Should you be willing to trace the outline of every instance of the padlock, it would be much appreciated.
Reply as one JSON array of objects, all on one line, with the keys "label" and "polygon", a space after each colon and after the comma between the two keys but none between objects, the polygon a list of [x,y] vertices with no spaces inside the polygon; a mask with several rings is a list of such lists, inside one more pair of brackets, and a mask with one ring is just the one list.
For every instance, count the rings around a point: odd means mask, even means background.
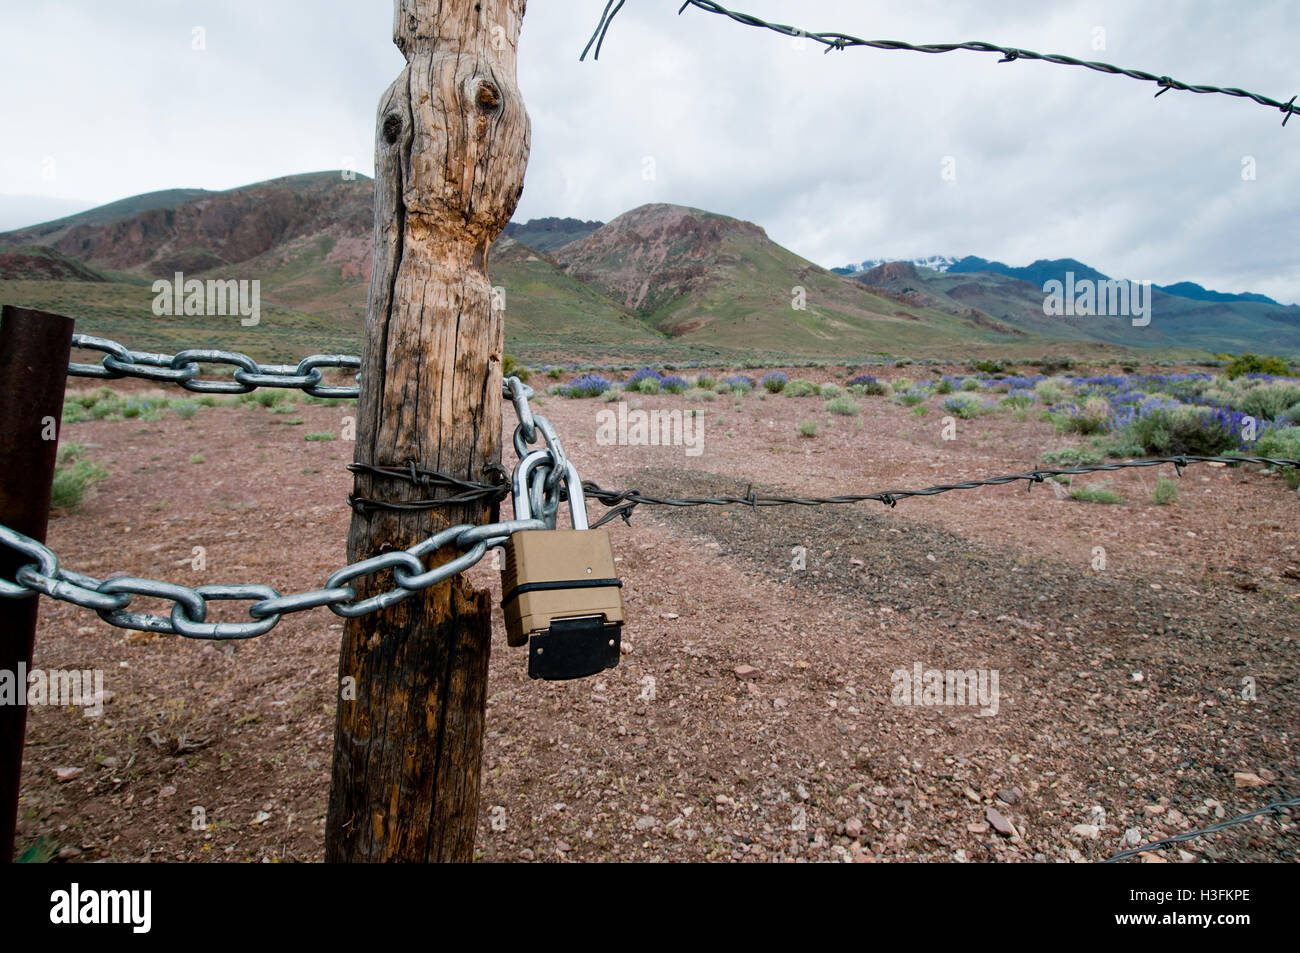
[{"label": "padlock", "polygon": [[[509,646],[529,645],[529,676],[535,679],[560,680],[584,677],[617,666],[621,651],[621,631],[624,620],[621,592],[608,531],[588,528],[582,484],[574,466],[567,461],[563,480],[568,491],[573,529],[529,530],[513,534],[505,544],[505,561],[502,578],[504,615]],[[514,476],[514,502],[516,519],[532,519],[531,475],[541,463],[555,460],[550,450],[537,450],[523,457]]]}]

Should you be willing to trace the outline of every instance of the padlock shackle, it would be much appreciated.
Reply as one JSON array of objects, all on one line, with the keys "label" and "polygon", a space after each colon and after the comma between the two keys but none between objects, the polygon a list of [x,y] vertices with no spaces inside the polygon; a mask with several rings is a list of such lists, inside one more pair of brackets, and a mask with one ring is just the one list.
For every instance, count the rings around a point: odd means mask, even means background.
[{"label": "padlock shackle", "polygon": [[[555,456],[550,449],[540,449],[528,453],[519,463],[513,476],[513,501],[516,520],[533,519],[530,495],[530,482],[533,471],[540,465],[548,462],[554,465]],[[581,480],[574,463],[566,460],[562,480],[568,492],[572,524],[574,530],[587,530],[589,526]]]}]

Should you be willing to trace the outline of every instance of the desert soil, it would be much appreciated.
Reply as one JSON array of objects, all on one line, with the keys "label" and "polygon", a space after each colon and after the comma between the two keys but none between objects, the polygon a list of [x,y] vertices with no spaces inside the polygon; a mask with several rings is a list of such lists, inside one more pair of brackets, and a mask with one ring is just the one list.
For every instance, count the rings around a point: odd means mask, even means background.
[{"label": "desert soil", "polygon": [[[1088,861],[1254,809],[1295,792],[1300,561],[1296,492],[1256,467],[1186,469],[1175,506],[1150,501],[1155,469],[1076,478],[1111,485],[1127,502],[1108,506],[1059,499],[1048,485],[992,487],[900,502],[752,510],[743,506],[639,509],[611,526],[628,616],[621,665],[597,677],[563,684],[529,681],[524,652],[507,648],[496,612],[477,854],[487,861],[697,860]],[[19,849],[40,839],[62,861],[321,861],[342,621],[325,609],[289,616],[261,639],[221,644],[115,630],[86,610],[43,599],[35,664],[46,669],[103,669],[108,699],[98,719],[73,708],[31,708],[19,825]],[[81,442],[110,475],[80,510],[53,518],[49,541],[66,567],[100,577],[123,573],[185,583],[262,582],[288,593],[316,588],[345,561],[351,443],[304,441],[305,432],[340,432],[348,408],[300,404],[291,416],[252,406],[201,408],[194,418],[66,424],[61,440]],[[1045,423],[1000,414],[959,422],[957,440],[942,441],[937,409],[922,418],[876,397],[857,418],[827,416],[820,400],[752,395],[695,405],[670,395],[631,398],[644,409],[702,407],[705,448],[598,446],[599,400],[542,399],[583,479],[665,495],[743,494],[749,489],[822,495],[914,487],[1028,469],[1064,441]],[[1281,814],[1149,853],[1146,860],[1295,860],[1295,814]],[[997,671],[998,709],[893,704],[894,671],[921,668]],[[499,576],[485,560],[468,577],[500,598]],[[241,604],[213,607],[215,619],[237,619]],[[207,571],[192,569],[193,547],[205,547]],[[816,419],[820,436],[805,440],[796,428]]]}]

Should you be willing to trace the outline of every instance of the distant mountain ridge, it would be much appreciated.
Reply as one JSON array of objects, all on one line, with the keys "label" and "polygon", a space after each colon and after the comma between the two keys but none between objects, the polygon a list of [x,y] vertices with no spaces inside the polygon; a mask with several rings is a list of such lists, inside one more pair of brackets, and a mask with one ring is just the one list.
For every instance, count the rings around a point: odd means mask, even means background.
[{"label": "distant mountain ridge", "polygon": [[[1078,278],[1106,276],[1075,260],[1040,261],[1020,269],[972,256],[879,263],[841,276],[773,242],[761,225],[701,209],[658,203],[631,209],[607,223],[552,217],[510,223],[487,259],[489,279],[505,289],[507,345],[516,356],[601,355],[681,360],[723,356],[856,358],[871,354],[1041,354],[1064,347],[1076,355],[1110,353],[1126,348],[1159,348],[1178,355],[1220,351],[1300,354],[1300,308],[1281,306],[1260,295],[1222,295],[1185,282],[1155,293],[1156,316],[1150,328],[1130,327],[1126,321],[1082,320],[1044,314],[1042,282],[1072,270]],[[195,339],[225,340],[231,329],[197,316],[191,322],[158,321],[149,306],[151,281],[183,271],[187,278],[258,279],[266,306],[280,309],[279,328],[250,332],[249,347],[264,339],[289,357],[320,340],[361,342],[373,242],[373,182],[358,174],[333,171],[292,176],[219,192],[188,188],[153,192],[0,236],[0,302],[72,313],[90,333],[132,332],[134,347],[188,346]]]},{"label": "distant mountain ridge", "polygon": [[[882,264],[894,262],[907,262],[917,267],[950,274],[983,272],[1001,274],[1042,285],[1049,280],[1065,281],[1066,273],[1073,272],[1075,280],[1087,279],[1097,281],[1110,280],[1111,277],[1075,259],[1037,260],[1027,266],[1017,267],[975,256],[965,256],[959,259],[943,256],[931,256],[923,258],[868,259],[859,264],[832,269],[836,273],[852,277],[856,277]],[[1285,307],[1275,300],[1261,294],[1251,293],[1226,293],[1209,290],[1196,283],[1183,281],[1168,285],[1152,285],[1167,294],[1192,300],[1215,302],[1253,302]]]},{"label": "distant mountain ridge", "polygon": [[504,234],[539,251],[549,252],[571,242],[584,238],[605,224],[598,221],[587,221],[571,218],[544,217],[523,222],[511,222],[506,225]]},{"label": "distant mountain ridge", "polygon": [[939,255],[933,255],[920,258],[885,258],[869,259],[854,265],[832,268],[832,272],[847,276],[853,276],[870,270],[880,265],[889,263],[904,262],[911,264],[917,267],[926,268],[940,272],[945,272],[954,264],[958,262],[957,258]]}]

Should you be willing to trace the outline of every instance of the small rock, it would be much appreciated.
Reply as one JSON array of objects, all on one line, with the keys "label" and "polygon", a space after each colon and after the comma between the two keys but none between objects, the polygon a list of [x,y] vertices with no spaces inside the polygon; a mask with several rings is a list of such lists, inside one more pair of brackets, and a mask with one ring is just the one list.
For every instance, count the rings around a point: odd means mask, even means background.
[{"label": "small rock", "polygon": [[166,785],[159,790],[158,795],[159,798],[165,798],[173,796],[177,793],[177,788],[173,785]]},{"label": "small rock", "polygon": [[1236,772],[1233,777],[1237,788],[1249,788],[1267,786],[1268,782],[1255,773],[1245,772]]},{"label": "small rock", "polygon": [[968,786],[964,788],[963,793],[966,798],[974,803],[979,803],[982,799],[979,793],[975,792],[971,787]]},{"label": "small rock", "polygon": [[648,815],[644,815],[635,821],[635,828],[639,831],[646,831],[654,828],[657,823],[656,819],[652,816]]},{"label": "small rock", "polygon": [[557,850],[562,853],[567,853],[572,851],[574,847],[564,840],[559,840],[556,845]]},{"label": "small rock", "polygon": [[980,835],[986,834],[990,827],[986,824],[981,822],[967,823],[967,829],[969,833]]},{"label": "small rock", "polygon": [[1140,829],[1133,827],[1126,830],[1122,839],[1122,843],[1133,848],[1142,842],[1142,838]]},{"label": "small rock", "polygon": [[84,768],[80,767],[61,767],[53,769],[58,782],[68,782],[78,777],[84,773]]},{"label": "small rock", "polygon": [[77,847],[69,845],[60,848],[57,856],[59,860],[66,860],[75,858],[82,855],[82,851]]},{"label": "small rock", "polygon": [[1019,798],[1020,792],[1016,789],[1002,789],[997,792],[997,798],[1005,804],[1010,805],[1014,805]]},{"label": "small rock", "polygon": [[680,618],[679,614],[670,612],[665,613],[661,613],[661,618],[667,620],[674,620]]},{"label": "small rock", "polygon": [[744,664],[738,666],[733,670],[735,675],[739,678],[746,679],[754,677],[759,674],[759,669],[750,665]]},{"label": "small rock", "polygon": [[1015,828],[1007,818],[995,809],[990,807],[986,811],[986,820],[995,831],[1001,835],[1009,837],[1015,836],[1016,832]]},{"label": "small rock", "polygon": [[1097,825],[1089,824],[1077,824],[1071,828],[1070,833],[1075,836],[1086,839],[1097,839],[1101,830]]},{"label": "small rock", "polygon": [[846,836],[856,839],[861,835],[863,828],[862,821],[856,817],[851,817],[844,822]]},{"label": "small rock", "polygon": [[259,825],[265,822],[271,818],[271,814],[266,811],[259,811],[254,817],[252,823],[255,825]]}]

